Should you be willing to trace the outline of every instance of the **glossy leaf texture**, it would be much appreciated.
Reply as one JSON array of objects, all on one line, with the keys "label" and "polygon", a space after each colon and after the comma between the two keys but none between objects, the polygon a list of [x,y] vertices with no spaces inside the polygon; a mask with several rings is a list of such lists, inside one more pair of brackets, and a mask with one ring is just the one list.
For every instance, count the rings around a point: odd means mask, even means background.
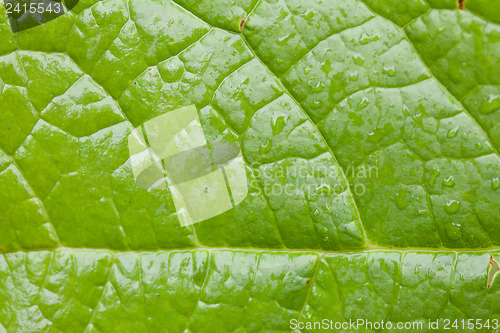
[{"label": "glossy leaf texture", "polygon": [[[290,320],[314,321],[359,319],[422,323],[460,319],[500,320],[500,298],[498,282],[487,288],[490,255],[496,256],[500,242],[500,29],[500,1],[466,0],[463,10],[455,0],[350,0],[346,1],[258,0],[104,0],[83,0],[63,16],[36,27],[13,34],[3,5],[0,11],[0,332],[291,332]],[[162,114],[195,104],[208,141],[225,141],[239,146],[244,160],[249,189],[247,197],[234,209],[194,225],[181,228],[169,188],[148,191],[136,185],[130,162],[127,139],[133,129]],[[500,331],[491,327],[479,331]]]}]

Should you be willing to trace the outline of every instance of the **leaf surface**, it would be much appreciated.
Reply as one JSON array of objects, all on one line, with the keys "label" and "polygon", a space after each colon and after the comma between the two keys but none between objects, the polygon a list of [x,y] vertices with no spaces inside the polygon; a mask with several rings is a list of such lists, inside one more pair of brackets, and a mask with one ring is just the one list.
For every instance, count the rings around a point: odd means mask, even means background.
[{"label": "leaf surface", "polygon": [[[422,323],[425,332],[430,322],[460,319],[500,320],[499,284],[487,288],[490,255],[496,256],[500,242],[500,97],[499,24],[492,11],[500,9],[498,1],[467,0],[462,11],[454,1],[365,1],[227,0],[221,1],[83,0],[67,14],[38,27],[12,34],[4,6],[0,6],[0,105],[0,331],[101,332],[291,332],[290,321],[357,320]],[[149,191],[136,186],[126,140],[134,128],[164,113],[195,104],[208,141],[228,141],[241,147],[250,192],[242,203],[230,211],[197,224],[181,228],[169,189]],[[496,326],[482,331],[499,331]]]}]

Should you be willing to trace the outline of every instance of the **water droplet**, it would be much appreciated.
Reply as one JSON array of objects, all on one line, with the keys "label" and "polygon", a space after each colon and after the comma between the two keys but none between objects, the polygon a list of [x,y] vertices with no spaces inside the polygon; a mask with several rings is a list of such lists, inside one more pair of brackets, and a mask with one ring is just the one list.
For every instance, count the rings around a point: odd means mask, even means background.
[{"label": "water droplet", "polygon": [[422,265],[418,264],[416,265],[414,270],[415,274],[419,274],[420,272],[420,266]]},{"label": "water droplet", "polygon": [[288,40],[291,38],[291,34],[287,34],[289,35],[282,36],[278,38],[277,44],[280,45],[286,45],[288,44]]},{"label": "water droplet", "polygon": [[311,109],[315,110],[319,108],[323,105],[323,102],[319,100],[314,99],[311,104]]},{"label": "water droplet", "polygon": [[434,166],[433,169],[431,176],[429,178],[428,182],[429,186],[433,187],[435,184],[436,180],[440,173],[439,167],[438,166]]},{"label": "water droplet", "polygon": [[403,210],[407,209],[410,204],[411,204],[411,200],[408,195],[409,195],[409,192],[403,189],[399,189],[397,193],[393,196],[393,201],[396,205],[398,209]]},{"label": "water droplet", "polygon": [[278,116],[273,116],[271,125],[273,134],[275,136],[281,133],[286,125],[289,116],[286,116],[280,115]]},{"label": "water droplet", "polygon": [[313,212],[313,216],[315,216],[319,215],[319,210],[317,209]]},{"label": "water droplet", "polygon": [[270,151],[272,147],[272,140],[268,138],[267,138],[265,143],[260,146],[259,152],[262,154],[264,154]]},{"label": "water droplet", "polygon": [[367,134],[367,137],[368,141],[373,143],[378,142],[383,139],[386,135],[386,133],[384,130],[384,129],[379,128],[375,128],[375,129]]},{"label": "water droplet", "polygon": [[353,56],[353,60],[356,65],[360,66],[364,63],[365,59],[362,55],[358,54],[354,54]]},{"label": "water droplet", "polygon": [[497,100],[500,102],[500,95],[491,95],[490,94],[489,99],[487,103],[491,104],[492,103]]},{"label": "water droplet", "polygon": [[365,97],[364,96],[358,104],[356,110],[358,111],[363,109],[368,106],[369,102],[367,98]]},{"label": "water droplet", "polygon": [[412,115],[412,119],[417,127],[421,127],[423,126],[424,114],[425,113],[420,112]]},{"label": "water droplet", "polygon": [[449,214],[454,214],[458,211],[460,207],[460,203],[458,201],[454,200],[450,200],[449,202],[443,204],[445,211]]},{"label": "water droplet", "polygon": [[310,73],[311,69],[310,67],[304,67],[304,71],[303,69],[304,74],[306,74],[306,75]]},{"label": "water droplet", "polygon": [[428,215],[428,211],[426,210],[420,209],[422,210],[418,210],[418,215],[422,216],[427,215]]},{"label": "water droplet", "polygon": [[475,144],[476,149],[480,150],[482,148],[482,144],[478,142]]},{"label": "water droplet", "polygon": [[498,176],[497,178],[493,178],[492,181],[492,190],[495,190],[499,188],[500,186],[500,182]]},{"label": "water droplet", "polygon": [[489,95],[489,99],[483,103],[482,107],[480,107],[479,112],[483,114],[488,114],[492,113],[500,108],[500,95]]},{"label": "water droplet", "polygon": [[409,108],[405,105],[403,105],[403,114],[408,117],[410,114]]},{"label": "water droplet", "polygon": [[359,42],[361,45],[365,45],[369,43],[370,42],[380,40],[380,36],[378,35],[369,36],[369,35],[364,32],[363,32],[360,37]]},{"label": "water droplet", "polygon": [[357,81],[358,79],[358,73],[359,72],[355,71],[350,73],[349,72],[348,77],[350,81]]},{"label": "water droplet", "polygon": [[444,185],[449,187],[453,187],[455,183],[454,181],[454,177],[452,176],[447,177],[449,178],[443,179],[443,183]]},{"label": "water droplet", "polygon": [[384,65],[383,69],[383,73],[388,74],[390,76],[395,76],[395,67],[393,66],[389,67],[385,67]]},{"label": "water droplet", "polygon": [[448,139],[449,138],[453,138],[456,137],[457,134],[460,126],[457,125],[455,128],[449,130],[447,134]]},{"label": "water droplet", "polygon": [[324,86],[323,82],[315,80],[310,80],[308,81],[308,85],[312,90],[312,92],[319,92],[323,91],[324,87]]}]

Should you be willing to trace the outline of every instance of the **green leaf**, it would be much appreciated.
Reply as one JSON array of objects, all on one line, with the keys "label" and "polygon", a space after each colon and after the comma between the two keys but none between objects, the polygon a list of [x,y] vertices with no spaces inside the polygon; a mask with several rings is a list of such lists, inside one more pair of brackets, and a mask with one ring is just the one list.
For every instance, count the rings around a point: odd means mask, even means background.
[{"label": "green leaf", "polygon": [[[489,320],[491,327],[458,330],[498,332],[500,289],[491,270],[500,244],[500,30],[495,12],[500,10],[499,1],[467,0],[462,9],[452,0],[407,1],[377,0],[324,1],[272,0],[176,1],[144,0],[86,0],[61,17],[30,29],[13,34],[4,5],[0,10],[0,332],[316,332],[315,321],[405,322],[430,332],[433,323],[443,330],[447,320]],[[148,190],[136,186],[127,140],[134,129],[157,116],[195,104],[207,142],[229,142],[241,148],[248,184],[248,195],[237,207],[203,222],[181,227],[170,188]],[[364,326],[344,331],[381,331]]]}]

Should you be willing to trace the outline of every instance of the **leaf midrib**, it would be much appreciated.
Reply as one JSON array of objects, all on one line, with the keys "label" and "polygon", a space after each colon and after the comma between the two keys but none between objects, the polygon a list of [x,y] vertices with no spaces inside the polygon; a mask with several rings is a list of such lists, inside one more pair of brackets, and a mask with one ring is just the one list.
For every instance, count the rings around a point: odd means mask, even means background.
[{"label": "leaf midrib", "polygon": [[133,249],[121,250],[106,248],[93,248],[60,246],[55,248],[45,248],[27,249],[11,250],[0,252],[0,255],[6,255],[16,253],[26,253],[51,252],[63,250],[74,251],[107,252],[117,254],[128,254],[159,253],[172,253],[187,252],[204,251],[213,252],[226,251],[252,253],[294,254],[312,254],[319,255],[320,257],[337,254],[378,253],[382,252],[391,253],[405,253],[409,252],[430,253],[483,253],[496,252],[500,251],[500,247],[476,248],[446,248],[442,247],[438,248],[413,247],[409,248],[392,248],[375,246],[369,248],[337,250],[301,249],[277,248],[246,248],[224,247],[203,247],[181,248],[170,249],[166,248],[150,249]]}]

